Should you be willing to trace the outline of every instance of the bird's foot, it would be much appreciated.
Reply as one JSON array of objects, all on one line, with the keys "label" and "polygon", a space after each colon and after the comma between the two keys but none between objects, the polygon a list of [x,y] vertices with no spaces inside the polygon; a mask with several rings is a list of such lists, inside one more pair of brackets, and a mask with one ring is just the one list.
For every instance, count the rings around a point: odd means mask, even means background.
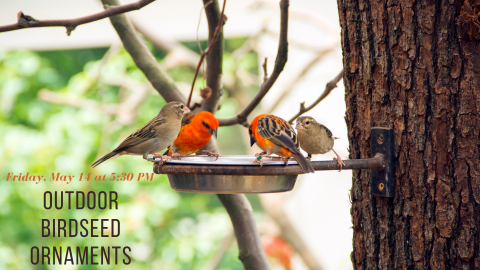
[{"label": "bird's foot", "polygon": [[346,166],[346,165],[342,160],[340,156],[332,149],[332,150],[335,154],[337,156],[332,159],[335,160],[336,160],[339,165],[339,172],[341,172],[342,168],[342,166]]},{"label": "bird's foot", "polygon": [[267,154],[266,152],[262,152],[261,153],[257,153],[256,152],[255,157],[261,156],[259,155],[263,156]]},{"label": "bird's foot", "polygon": [[275,161],[284,161],[284,158],[279,156],[270,156],[270,160]]},{"label": "bird's foot", "polygon": [[208,156],[214,156],[216,157],[215,161],[218,160],[219,154],[206,150],[200,150],[196,152],[197,156],[199,154],[206,154]]},{"label": "bird's foot", "polygon": [[288,157],[284,157],[283,159],[286,167],[287,165],[288,167],[288,162],[289,158]]},{"label": "bird's foot", "polygon": [[261,168],[263,165],[263,161],[261,160],[262,156],[263,155],[257,155],[259,156],[255,156],[258,157],[252,162],[255,163],[259,163]]},{"label": "bird's foot", "polygon": [[172,153],[172,156],[171,157],[176,159],[181,160],[182,155],[179,153]]},{"label": "bird's foot", "polygon": [[170,156],[160,154],[156,153],[154,154],[153,154],[155,158],[159,158],[161,162],[163,162],[167,161],[172,160],[172,157]]}]

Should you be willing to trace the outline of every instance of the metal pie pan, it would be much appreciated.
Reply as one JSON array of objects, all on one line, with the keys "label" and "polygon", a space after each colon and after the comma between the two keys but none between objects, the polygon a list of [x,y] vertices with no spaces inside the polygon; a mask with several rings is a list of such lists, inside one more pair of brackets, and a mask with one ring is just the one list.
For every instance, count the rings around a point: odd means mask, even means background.
[{"label": "metal pie pan", "polygon": [[167,174],[172,189],[183,192],[211,193],[222,194],[240,194],[263,193],[267,193],[284,192],[292,190],[295,184],[298,175],[198,175],[179,175]]},{"label": "metal pie pan", "polygon": [[[194,155],[192,156],[181,157],[181,159],[175,159],[165,162],[165,164],[191,165],[227,165],[250,166],[260,166],[260,164],[252,162],[257,158],[255,156],[243,155],[220,155],[216,161],[216,157],[212,156],[200,155]],[[268,157],[262,158],[263,166],[279,165],[284,166],[284,162],[279,160],[272,159]],[[298,163],[294,160],[289,160],[288,165],[297,165]],[[160,161],[159,157],[154,159],[153,158],[148,158],[154,161]],[[278,156],[273,156],[274,158]]]},{"label": "metal pie pan", "polygon": [[[211,174],[200,174],[196,173],[190,174],[167,174],[172,189],[183,192],[209,193],[224,194],[233,194],[266,193],[285,192],[293,189],[298,175],[252,175],[248,174],[248,167],[253,166],[261,166],[253,162],[256,157],[252,156],[226,155],[221,155],[215,162],[215,157],[199,155],[201,156],[190,156],[165,162],[165,164],[171,166],[176,165],[189,166],[189,169],[208,166],[215,170],[221,170],[225,166],[236,166],[245,167],[247,173],[241,175],[227,174],[219,174],[215,172]],[[263,166],[284,166],[284,162],[263,157]],[[299,164],[293,160],[287,164],[292,165]]]}]

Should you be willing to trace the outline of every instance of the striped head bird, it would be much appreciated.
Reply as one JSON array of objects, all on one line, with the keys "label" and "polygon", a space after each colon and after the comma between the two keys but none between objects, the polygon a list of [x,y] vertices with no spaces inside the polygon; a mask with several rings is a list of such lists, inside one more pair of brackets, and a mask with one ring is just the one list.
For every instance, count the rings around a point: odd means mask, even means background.
[{"label": "striped head bird", "polygon": [[[293,128],[283,119],[274,115],[261,114],[253,120],[249,127],[249,131],[251,146],[255,143],[265,153],[257,154],[261,157],[273,154],[279,155],[285,161],[285,165],[289,164],[287,159],[293,157],[298,163],[305,173],[315,172],[312,166],[300,152],[297,136]],[[262,164],[260,158],[256,160]]]}]

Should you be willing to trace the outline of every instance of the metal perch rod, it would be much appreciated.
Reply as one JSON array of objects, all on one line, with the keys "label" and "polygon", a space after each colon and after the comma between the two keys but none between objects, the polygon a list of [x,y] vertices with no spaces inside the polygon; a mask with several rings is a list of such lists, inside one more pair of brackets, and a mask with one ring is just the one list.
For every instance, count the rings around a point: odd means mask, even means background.
[{"label": "metal perch rod", "polygon": [[[154,172],[158,174],[165,174],[188,175],[193,174],[216,175],[294,175],[303,174],[302,170],[298,165],[280,166],[256,166],[214,165],[175,165],[156,163],[154,165]],[[383,154],[377,153],[374,158],[351,160],[345,160],[345,166],[342,166],[342,170],[363,169],[376,169],[380,171],[386,169],[386,160]],[[311,164],[316,171],[329,170],[338,170],[339,168],[337,161],[311,161]]]}]

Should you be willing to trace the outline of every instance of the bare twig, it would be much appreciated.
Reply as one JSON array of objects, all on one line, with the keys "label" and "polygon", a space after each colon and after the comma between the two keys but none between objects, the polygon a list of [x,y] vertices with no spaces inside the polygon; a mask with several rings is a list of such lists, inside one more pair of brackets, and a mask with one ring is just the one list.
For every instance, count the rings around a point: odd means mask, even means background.
[{"label": "bare twig", "polygon": [[262,65],[264,72],[264,79],[263,83],[265,83],[268,79],[267,64],[268,59],[269,58],[265,57],[264,62]]},{"label": "bare twig", "polygon": [[275,222],[279,227],[281,236],[291,245],[300,256],[305,264],[307,265],[309,270],[322,270],[323,268],[318,261],[318,260],[307,245],[294,226],[285,212],[283,208],[285,198],[285,194],[261,194],[260,199],[262,205],[266,212]]},{"label": "bare twig", "polygon": [[137,22],[138,21],[130,17],[130,19],[133,24],[134,28],[142,34],[144,38],[152,42],[152,43],[157,49],[166,53],[166,56],[162,60],[161,65],[167,70],[179,66],[184,66],[195,69],[197,65],[200,55],[196,52],[188,48],[179,42],[170,38],[166,36],[161,35],[158,31],[152,31],[152,29],[144,26],[144,25]]},{"label": "bare twig", "polygon": [[260,240],[258,231],[255,225],[255,220],[253,215],[253,211],[249,202],[244,194],[218,194],[217,196],[226,209],[232,221],[239,249],[239,258],[242,262],[245,269],[252,270],[265,270],[270,269],[270,266],[263,250]]},{"label": "bare twig", "polygon": [[[209,44],[213,44],[211,48],[211,52],[206,57],[206,61],[207,71],[205,75],[207,86],[212,89],[212,94],[209,98],[202,100],[202,110],[214,113],[218,107],[217,105],[219,100],[223,93],[222,90],[223,56],[224,52],[223,29],[223,25],[228,20],[224,10],[226,4],[224,0],[222,11],[220,12],[218,0],[210,0],[212,3],[205,7],[205,13],[207,18],[209,33]],[[204,4],[208,4],[209,0],[204,0],[203,0]]]},{"label": "bare twig", "polygon": [[41,89],[38,93],[38,98],[45,101],[56,104],[61,104],[79,108],[86,109],[93,109],[108,115],[116,115],[118,108],[118,106],[114,104],[100,104],[93,100],[75,97],[73,96],[51,91],[47,89]]},{"label": "bare twig", "polygon": [[[333,27],[332,26],[331,22],[315,13],[304,10],[292,8],[290,11],[290,16],[294,16],[302,20],[308,21],[323,30],[327,33],[332,37],[338,37],[338,30]],[[264,6],[272,9],[276,9],[276,2],[269,0],[265,0],[261,1],[256,1],[251,7],[259,7]]]},{"label": "bare twig", "polygon": [[[111,22],[123,43],[125,48],[129,53],[137,66],[145,75],[152,85],[167,102],[174,101],[187,102],[179,90],[172,79],[168,75],[160,66],[143,41],[139,37],[132,24],[124,14],[121,14],[116,16],[110,17]],[[118,0],[102,0],[102,3],[106,6],[118,6]]]},{"label": "bare twig", "polygon": [[197,26],[196,36],[197,44],[199,48],[201,55],[203,52],[203,50],[201,46],[198,34],[200,26],[202,15],[201,17],[204,8],[205,8],[209,5],[213,3],[213,0],[211,0],[203,6],[202,7],[200,13],[199,20]]},{"label": "bare twig", "polygon": [[114,7],[106,6],[105,10],[101,12],[87,16],[74,19],[58,20],[37,20],[30,16],[24,14],[20,11],[17,16],[17,23],[15,24],[0,26],[0,32],[4,32],[17,30],[25,28],[44,27],[66,27],[68,35],[79,25],[103,19],[112,16],[124,13],[131,11],[140,9],[145,6],[156,0],[141,0],[134,3],[123,5],[118,5]]},{"label": "bare twig", "polygon": [[280,3],[281,19],[279,45],[275,62],[274,70],[268,80],[264,82],[261,86],[259,91],[249,104],[245,107],[243,111],[236,116],[228,118],[222,118],[218,119],[220,126],[226,126],[233,125],[238,123],[245,126],[247,123],[247,119],[248,115],[252,112],[271,88],[279,76],[283,69],[287,61],[288,51],[288,43],[287,39],[288,29],[288,16],[289,0],[281,0]]},{"label": "bare twig", "polygon": [[293,88],[307,73],[311,68],[327,54],[331,52],[338,47],[338,43],[333,44],[333,45],[318,52],[318,54],[307,63],[300,71],[297,76],[286,85],[281,95],[273,102],[271,108],[267,112],[271,114],[276,107],[280,104],[282,100],[286,98],[286,96],[290,93]]},{"label": "bare twig", "polygon": [[[306,43],[294,38],[290,38],[289,41],[289,46],[298,48],[306,51],[310,51],[314,52],[319,51],[319,48],[316,46],[310,45]],[[270,29],[267,28],[263,33],[272,37],[272,38],[276,37],[275,38],[279,36],[279,33],[274,30]],[[340,39],[337,39],[338,42],[340,42]]]},{"label": "bare twig", "polygon": [[225,253],[230,246],[232,242],[233,238],[233,231],[229,231],[228,233],[223,240],[220,246],[215,253],[212,259],[208,264],[203,270],[215,270],[223,257]]},{"label": "bare twig", "polygon": [[93,100],[71,95],[69,94],[54,92],[47,89],[41,89],[38,94],[39,99],[52,103],[66,105],[83,109],[92,109],[107,115],[112,115],[117,116],[117,121],[124,125],[132,123],[138,107],[147,96],[149,87],[142,85],[138,85],[133,92],[126,96],[126,97],[121,103],[113,104],[100,104]]},{"label": "bare twig", "polygon": [[[199,32],[200,25],[202,16],[203,9],[207,7],[208,6],[213,3],[213,0],[210,0],[209,2],[203,5],[201,11],[200,10],[199,20],[197,26],[196,36],[197,44],[199,48],[200,52],[200,54],[203,54],[203,49],[202,49],[198,34]],[[206,74],[204,61],[202,61],[203,73],[204,74]]]},{"label": "bare twig", "polygon": [[117,54],[120,50],[121,46],[118,42],[114,42],[110,47],[104,55],[100,61],[99,65],[97,66],[93,76],[89,77],[86,84],[79,90],[79,94],[81,95],[88,91],[90,89],[96,84],[97,84],[101,76],[102,69],[105,65],[108,60],[111,56]]},{"label": "bare twig", "polygon": [[[193,92],[194,87],[197,76],[200,68],[206,55],[211,51],[214,46],[217,39],[223,27],[224,9],[225,11],[226,0],[224,0],[223,5],[222,11],[217,25],[212,36],[209,33],[209,38],[210,42],[209,45],[202,53],[195,72],[194,78],[192,84],[191,91],[188,98],[187,103],[187,107],[189,106]],[[215,6],[218,6],[218,2],[216,1],[211,4],[210,1],[206,3],[204,1],[206,13],[208,13],[206,9],[214,9]],[[210,26],[210,17],[212,16],[207,16],[208,21]],[[210,67],[209,69],[210,72],[215,73]],[[223,54],[223,50],[221,50],[220,54]]]},{"label": "bare twig", "polygon": [[326,84],[325,90],[323,92],[318,99],[313,102],[311,106],[305,107],[305,102],[300,103],[300,109],[298,113],[288,121],[289,124],[293,124],[293,121],[300,116],[305,113],[311,110],[312,109],[321,102],[324,98],[328,96],[333,89],[337,87],[338,82],[343,78],[343,68],[342,70],[336,77]]}]

